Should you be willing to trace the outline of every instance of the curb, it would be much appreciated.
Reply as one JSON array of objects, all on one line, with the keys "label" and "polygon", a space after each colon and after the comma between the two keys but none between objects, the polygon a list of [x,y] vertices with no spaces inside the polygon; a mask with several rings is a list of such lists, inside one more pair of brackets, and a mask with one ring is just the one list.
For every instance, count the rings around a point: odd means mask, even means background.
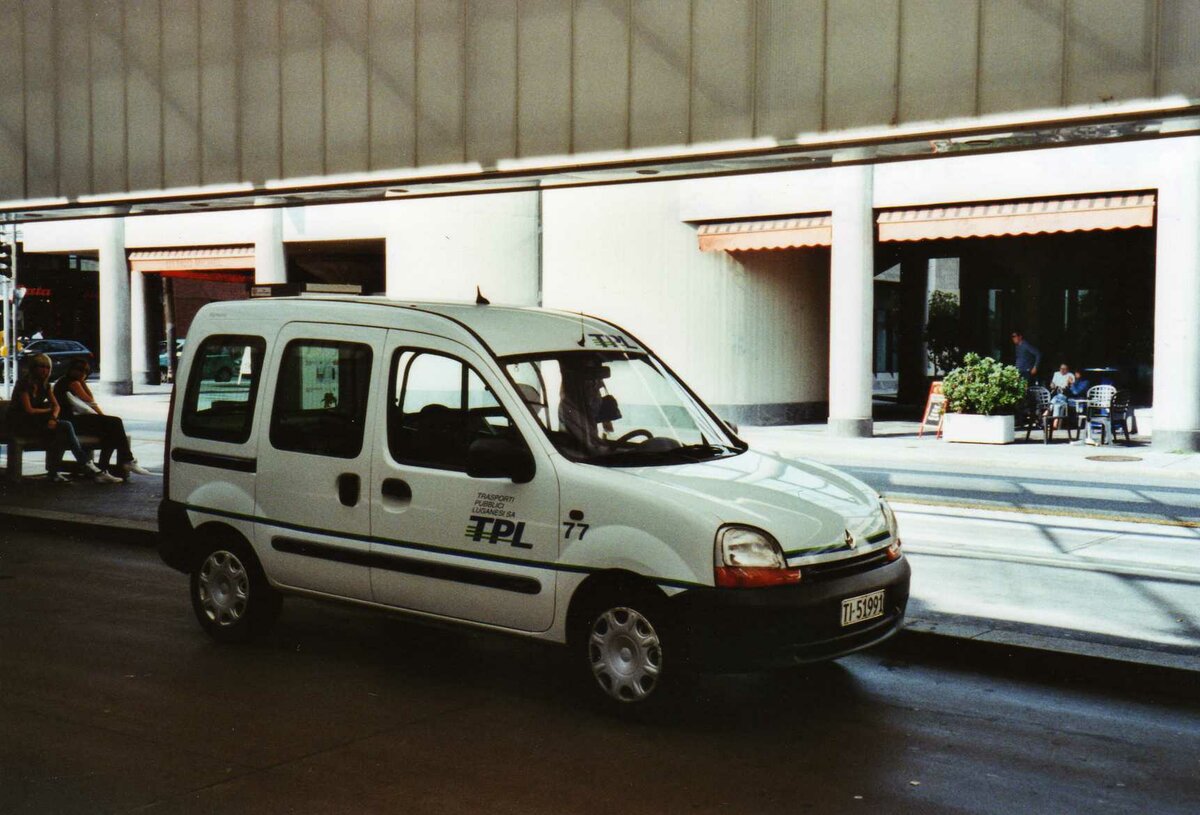
[{"label": "curb", "polygon": [[103,518],[83,514],[48,510],[30,510],[8,507],[0,511],[0,516],[10,528],[31,529],[41,531],[50,531],[89,536],[110,540],[117,539],[150,547],[157,547],[158,530],[156,523],[131,519]]},{"label": "curb", "polygon": [[1119,689],[1192,701],[1200,691],[1200,660],[1195,658],[1159,659],[1174,655],[1129,648],[1120,651],[1140,653],[1145,659],[1135,660],[1131,653],[1119,654],[1105,646],[1076,641],[1067,649],[1061,649],[1062,639],[1019,636],[1010,641],[970,638],[917,627],[903,629],[877,651],[901,658],[937,662],[947,667],[969,670],[983,669],[1027,681],[1031,679],[1080,689],[1095,688],[1105,691]]}]

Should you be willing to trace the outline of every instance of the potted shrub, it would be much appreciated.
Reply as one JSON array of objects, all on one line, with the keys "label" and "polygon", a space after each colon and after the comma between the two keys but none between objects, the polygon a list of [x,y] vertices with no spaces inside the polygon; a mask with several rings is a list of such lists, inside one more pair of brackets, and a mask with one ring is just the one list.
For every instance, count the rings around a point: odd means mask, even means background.
[{"label": "potted shrub", "polygon": [[1014,441],[1014,413],[1025,397],[1026,384],[1014,366],[1002,364],[991,358],[968,352],[964,357],[962,365],[949,372],[943,380],[942,390],[945,397],[946,412],[943,427],[943,438],[948,441],[1003,444]]}]

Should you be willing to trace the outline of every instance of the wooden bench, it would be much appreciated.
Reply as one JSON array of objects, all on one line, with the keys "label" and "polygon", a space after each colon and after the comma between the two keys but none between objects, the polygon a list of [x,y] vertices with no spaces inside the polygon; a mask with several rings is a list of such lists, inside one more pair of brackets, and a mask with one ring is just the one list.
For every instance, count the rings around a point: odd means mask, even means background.
[{"label": "wooden bench", "polygon": [[[7,444],[7,461],[6,476],[11,481],[19,481],[22,475],[23,452],[28,451],[44,451],[48,448],[43,438],[13,435],[8,424],[9,401],[0,399],[0,444]],[[93,435],[81,434],[77,436],[83,449],[90,453],[101,446],[100,437]]]}]

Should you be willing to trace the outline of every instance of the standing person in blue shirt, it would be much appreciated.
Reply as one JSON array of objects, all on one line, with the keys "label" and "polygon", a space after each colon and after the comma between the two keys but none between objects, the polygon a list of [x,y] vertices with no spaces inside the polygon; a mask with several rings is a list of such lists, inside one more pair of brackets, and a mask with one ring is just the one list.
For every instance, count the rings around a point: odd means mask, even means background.
[{"label": "standing person in blue shirt", "polygon": [[1023,334],[1020,330],[1013,330],[1011,337],[1012,341],[1015,346],[1015,360],[1014,364],[1024,379],[1031,381],[1036,377],[1041,358],[1041,353],[1037,348],[1024,339]]}]

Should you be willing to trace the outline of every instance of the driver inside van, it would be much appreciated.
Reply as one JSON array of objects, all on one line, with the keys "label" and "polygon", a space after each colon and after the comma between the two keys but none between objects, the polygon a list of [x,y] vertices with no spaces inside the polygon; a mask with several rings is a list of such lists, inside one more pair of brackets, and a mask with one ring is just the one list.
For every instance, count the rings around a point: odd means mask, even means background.
[{"label": "driver inside van", "polygon": [[613,430],[612,422],[622,418],[615,397],[603,393],[604,381],[610,374],[609,367],[589,360],[570,365],[563,359],[561,393],[558,415],[560,429],[577,442],[582,452],[589,454],[598,453],[601,446],[600,427],[608,434]]}]

